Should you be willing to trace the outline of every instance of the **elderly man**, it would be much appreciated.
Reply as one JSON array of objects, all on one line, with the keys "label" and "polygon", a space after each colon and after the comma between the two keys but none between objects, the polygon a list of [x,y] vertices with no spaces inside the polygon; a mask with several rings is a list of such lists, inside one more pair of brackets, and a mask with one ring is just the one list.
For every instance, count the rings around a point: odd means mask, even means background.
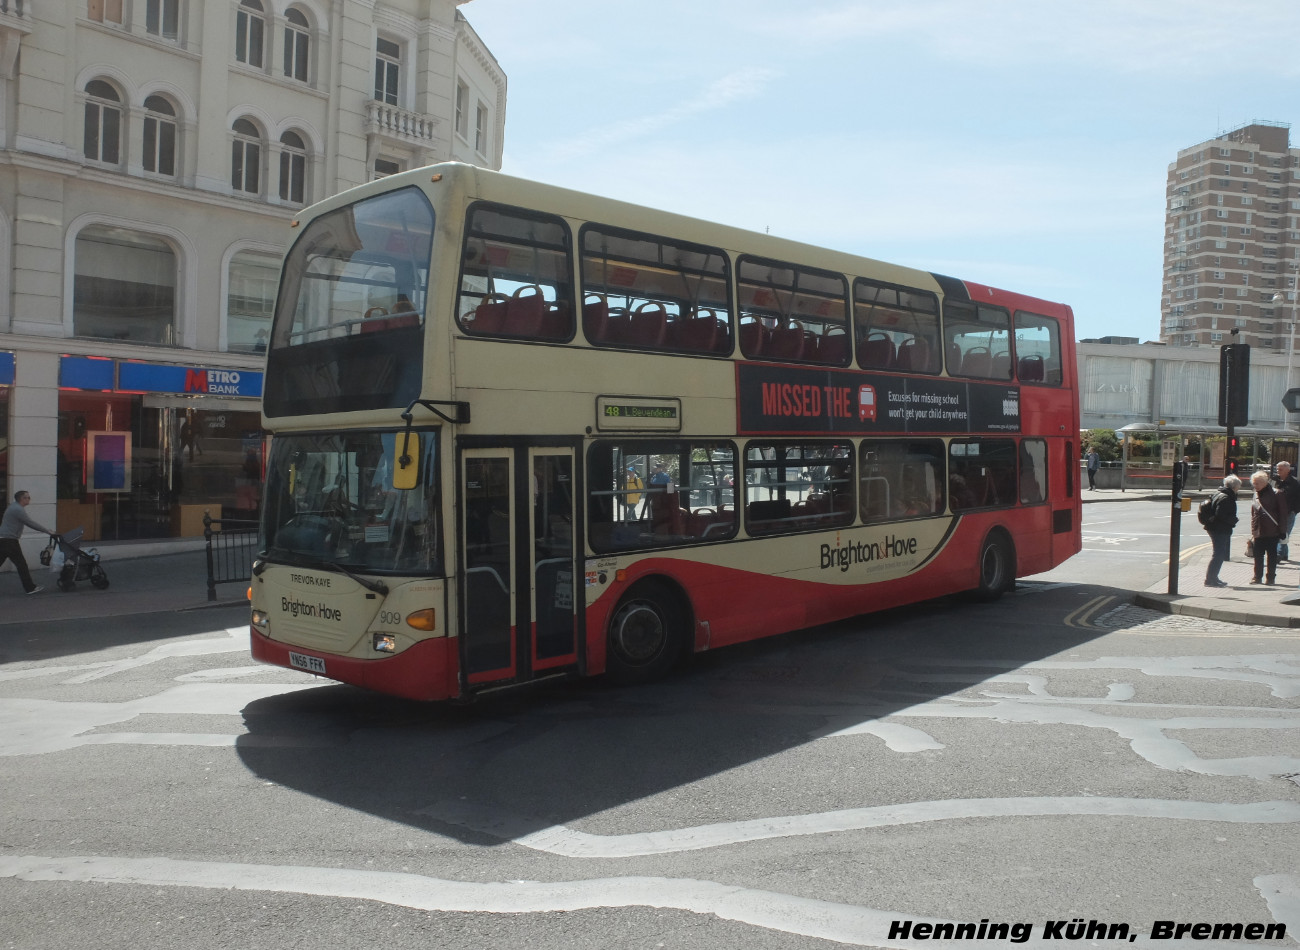
[{"label": "elderly man", "polygon": [[1279,545],[1279,561],[1289,561],[1289,536],[1295,524],[1297,512],[1300,512],[1300,480],[1293,474],[1291,464],[1286,461],[1279,461],[1276,466],[1276,476],[1274,480],[1274,488],[1285,498],[1289,514],[1284,529],[1285,533]]}]

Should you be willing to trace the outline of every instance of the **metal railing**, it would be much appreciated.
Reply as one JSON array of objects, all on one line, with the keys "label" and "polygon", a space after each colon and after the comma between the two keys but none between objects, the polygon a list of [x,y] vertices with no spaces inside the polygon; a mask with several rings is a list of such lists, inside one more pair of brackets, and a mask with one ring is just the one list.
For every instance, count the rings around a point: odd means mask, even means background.
[{"label": "metal railing", "polygon": [[207,600],[216,601],[216,584],[232,582],[245,582],[249,580],[257,545],[258,525],[257,521],[213,518],[206,510],[203,518],[207,563]]}]

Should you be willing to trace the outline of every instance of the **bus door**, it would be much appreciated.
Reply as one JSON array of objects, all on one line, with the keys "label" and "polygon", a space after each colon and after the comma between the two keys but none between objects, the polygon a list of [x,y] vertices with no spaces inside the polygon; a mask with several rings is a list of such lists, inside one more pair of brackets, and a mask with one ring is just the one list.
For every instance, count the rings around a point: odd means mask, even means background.
[{"label": "bus door", "polygon": [[574,450],[570,448],[469,448],[462,453],[462,515],[461,536],[463,572],[461,622],[462,665],[468,686],[529,679],[549,669],[577,663],[577,615],[576,552],[574,542]]}]

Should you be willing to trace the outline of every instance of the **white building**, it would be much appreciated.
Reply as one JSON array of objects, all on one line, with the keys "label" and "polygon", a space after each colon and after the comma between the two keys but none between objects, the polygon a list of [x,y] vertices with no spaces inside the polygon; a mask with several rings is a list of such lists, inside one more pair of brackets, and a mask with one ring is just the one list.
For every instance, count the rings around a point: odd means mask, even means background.
[{"label": "white building", "polygon": [[375,177],[447,159],[500,168],[506,101],[505,74],[458,9],[466,0],[0,0],[0,468],[8,497],[20,487],[32,492],[34,518],[61,531],[84,525],[89,537],[124,539],[198,533],[204,507],[250,518],[258,505],[256,477],[262,445],[257,408],[264,347],[280,259],[295,209]]}]

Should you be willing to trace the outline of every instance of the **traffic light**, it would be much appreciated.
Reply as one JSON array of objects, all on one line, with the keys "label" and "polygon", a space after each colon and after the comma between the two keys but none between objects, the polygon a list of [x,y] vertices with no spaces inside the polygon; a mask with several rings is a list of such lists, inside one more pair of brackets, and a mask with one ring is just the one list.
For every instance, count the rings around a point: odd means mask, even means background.
[{"label": "traffic light", "polygon": [[1227,474],[1235,476],[1238,472],[1238,438],[1234,436],[1228,440],[1226,466],[1227,464]]},{"label": "traffic light", "polygon": [[1221,346],[1218,422],[1221,426],[1243,426],[1247,424],[1249,415],[1249,388],[1250,348],[1248,344],[1235,343]]}]

